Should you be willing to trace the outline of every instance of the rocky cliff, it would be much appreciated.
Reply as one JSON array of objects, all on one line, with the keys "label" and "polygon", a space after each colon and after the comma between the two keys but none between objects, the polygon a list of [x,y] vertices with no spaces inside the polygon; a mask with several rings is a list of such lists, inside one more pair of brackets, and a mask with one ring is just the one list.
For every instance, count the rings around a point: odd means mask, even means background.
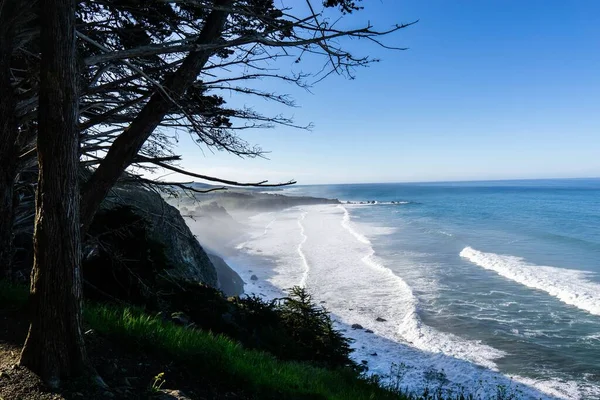
[{"label": "rocky cliff", "polygon": [[105,210],[119,206],[126,206],[131,207],[132,211],[145,219],[148,223],[150,238],[163,244],[165,248],[165,254],[168,264],[172,267],[163,271],[174,279],[196,282],[201,282],[218,289],[219,283],[216,270],[208,255],[192,233],[176,208],[166,203],[161,196],[157,193],[134,186],[123,185],[114,189],[110,196],[106,199],[102,206]]}]

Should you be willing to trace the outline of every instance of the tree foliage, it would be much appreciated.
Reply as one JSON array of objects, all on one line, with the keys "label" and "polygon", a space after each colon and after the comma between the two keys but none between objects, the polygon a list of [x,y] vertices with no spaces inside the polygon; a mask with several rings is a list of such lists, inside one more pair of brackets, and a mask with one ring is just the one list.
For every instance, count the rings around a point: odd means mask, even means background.
[{"label": "tree foliage", "polygon": [[[65,347],[74,359],[65,361],[57,351],[42,359],[43,341],[53,340],[51,329],[31,341],[26,353],[30,366],[42,361],[44,375],[53,379],[67,375],[83,360],[76,360],[78,353],[85,355],[80,338],[80,318],[78,306],[69,308],[71,294],[76,293],[74,304],[79,302],[79,237],[73,238],[73,227],[80,225],[72,213],[80,210],[81,228],[75,230],[84,236],[105,197],[120,180],[135,180],[143,184],[169,184],[150,180],[139,172],[158,167],[202,180],[235,185],[271,186],[267,181],[239,182],[185,170],[177,166],[176,143],[180,134],[189,134],[202,150],[225,151],[240,157],[262,157],[266,151],[243,138],[245,130],[287,126],[306,129],[285,115],[265,115],[249,106],[236,107],[226,101],[227,96],[248,96],[246,104],[262,99],[285,106],[295,106],[294,100],[284,93],[263,90],[260,81],[271,80],[307,88],[334,73],[353,79],[356,69],[377,61],[367,55],[355,55],[348,47],[351,38],[389,49],[403,48],[382,43],[383,38],[412,24],[401,24],[378,30],[369,23],[353,28],[340,27],[345,15],[361,11],[360,0],[334,0],[290,2],[293,6],[274,0],[50,0],[28,2],[24,0],[3,0],[0,4],[0,86],[4,94],[0,100],[0,219],[0,249],[9,248],[15,207],[19,201],[30,201],[23,186],[35,187],[38,169],[36,213],[36,243],[54,244],[36,246],[36,275],[52,278],[36,281],[32,294],[51,293],[46,302],[37,300],[37,322],[32,325],[36,333],[50,321],[39,310],[52,310],[61,319],[60,310],[66,310],[65,333],[53,348]],[[316,70],[302,70],[305,59],[322,62]],[[73,44],[70,57],[52,58],[53,51],[63,55],[67,45]],[[69,232],[61,246],[55,233],[64,228]],[[0,252],[0,263],[10,257],[10,251]],[[67,338],[74,337],[77,348],[68,346]],[[54,204],[60,199],[69,206],[61,208]],[[17,216],[18,221],[30,221],[30,216]],[[52,159],[52,152],[60,152],[62,158]],[[64,143],[68,148],[57,149],[55,143]],[[59,74],[63,91],[56,85]],[[69,102],[59,102],[67,93]],[[70,277],[59,283],[58,276]],[[274,185],[296,183],[292,180]],[[55,179],[46,172],[53,171]]]}]

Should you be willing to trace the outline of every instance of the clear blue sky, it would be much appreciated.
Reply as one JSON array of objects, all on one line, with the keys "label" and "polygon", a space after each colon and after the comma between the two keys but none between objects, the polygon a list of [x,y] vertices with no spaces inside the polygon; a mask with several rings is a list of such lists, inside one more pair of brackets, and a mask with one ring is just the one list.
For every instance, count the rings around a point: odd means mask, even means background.
[{"label": "clear blue sky", "polygon": [[[280,128],[245,133],[244,138],[270,151],[269,160],[256,159],[242,160],[225,153],[203,153],[182,135],[179,151],[185,158],[181,165],[196,172],[243,180],[278,180],[297,179],[300,183],[385,182],[569,177],[600,177],[600,1],[446,0],[363,0],[364,9],[347,22],[351,25],[368,20],[381,28],[418,19],[419,23],[390,37],[386,43],[411,48],[402,52],[382,50],[366,43],[350,42],[348,48],[382,58],[380,63],[358,71],[355,81],[333,76],[314,87],[311,94],[280,83],[262,82],[264,88],[292,94],[300,107],[286,110],[254,99],[228,98],[234,104],[246,104],[266,113],[281,112],[294,116],[296,123],[315,123],[312,132]],[[317,67],[310,61],[302,67],[307,70]]]}]

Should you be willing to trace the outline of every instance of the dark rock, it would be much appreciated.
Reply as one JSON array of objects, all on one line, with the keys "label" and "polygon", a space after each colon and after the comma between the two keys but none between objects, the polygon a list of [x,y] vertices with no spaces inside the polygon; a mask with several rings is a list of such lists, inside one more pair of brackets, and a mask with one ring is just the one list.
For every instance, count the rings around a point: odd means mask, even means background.
[{"label": "dark rock", "polygon": [[368,329],[366,329],[365,332],[368,333],[374,333],[372,330]]},{"label": "dark rock", "polygon": [[175,312],[171,314],[171,320],[175,323],[179,325],[188,326],[191,324],[191,320],[187,315],[182,312]]},{"label": "dark rock", "polygon": [[355,323],[356,324],[352,324],[351,327],[353,329],[363,329],[363,326],[359,324]]},{"label": "dark rock", "polygon": [[369,355],[373,356],[375,356],[379,355],[375,352],[374,352]]},{"label": "dark rock", "polygon": [[367,365],[368,363],[368,361],[366,360],[361,360],[361,362],[363,365]]},{"label": "dark rock", "polygon": [[[225,208],[220,205],[215,201],[209,202],[211,203],[201,205],[195,209],[195,213],[200,215],[207,214],[220,220],[225,220],[234,221],[233,217],[229,214]],[[186,207],[181,207],[180,211],[181,210]]]},{"label": "dark rock", "polygon": [[167,275],[172,278],[188,281],[205,283],[213,287],[218,287],[217,273],[207,254],[189,229],[178,209],[166,203],[164,199],[158,194],[132,185],[121,185],[114,188],[102,205],[102,209],[109,209],[121,206],[131,207],[134,212],[149,222],[149,233],[150,238],[165,245],[165,255],[169,264],[172,268],[166,271]]},{"label": "dark rock", "polygon": [[251,280],[256,281],[258,280],[258,277],[256,275],[252,275],[250,278]]},{"label": "dark rock", "polygon": [[238,296],[244,293],[244,283],[241,277],[219,256],[212,254],[208,254],[209,258],[213,265],[217,273],[218,281],[218,288],[227,296]]},{"label": "dark rock", "polygon": [[387,320],[381,317],[377,317],[376,320],[378,322],[386,322]]}]

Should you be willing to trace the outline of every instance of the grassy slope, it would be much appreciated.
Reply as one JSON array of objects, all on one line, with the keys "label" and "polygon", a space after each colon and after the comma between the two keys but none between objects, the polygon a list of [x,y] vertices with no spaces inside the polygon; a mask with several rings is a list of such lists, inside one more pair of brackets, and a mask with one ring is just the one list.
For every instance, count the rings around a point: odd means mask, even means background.
[{"label": "grassy slope", "polygon": [[[375,384],[358,378],[349,371],[324,369],[301,363],[280,361],[266,353],[244,349],[237,343],[225,337],[198,330],[184,328],[143,313],[138,309],[109,307],[101,305],[89,304],[85,308],[85,321],[88,326],[115,342],[122,343],[138,351],[148,351],[178,363],[183,364],[199,376],[224,389],[235,388],[264,399],[338,399],[342,400],[383,399],[399,399],[398,395],[384,390]],[[24,304],[27,297],[26,290],[21,287],[16,287],[0,282],[0,306]]]}]

